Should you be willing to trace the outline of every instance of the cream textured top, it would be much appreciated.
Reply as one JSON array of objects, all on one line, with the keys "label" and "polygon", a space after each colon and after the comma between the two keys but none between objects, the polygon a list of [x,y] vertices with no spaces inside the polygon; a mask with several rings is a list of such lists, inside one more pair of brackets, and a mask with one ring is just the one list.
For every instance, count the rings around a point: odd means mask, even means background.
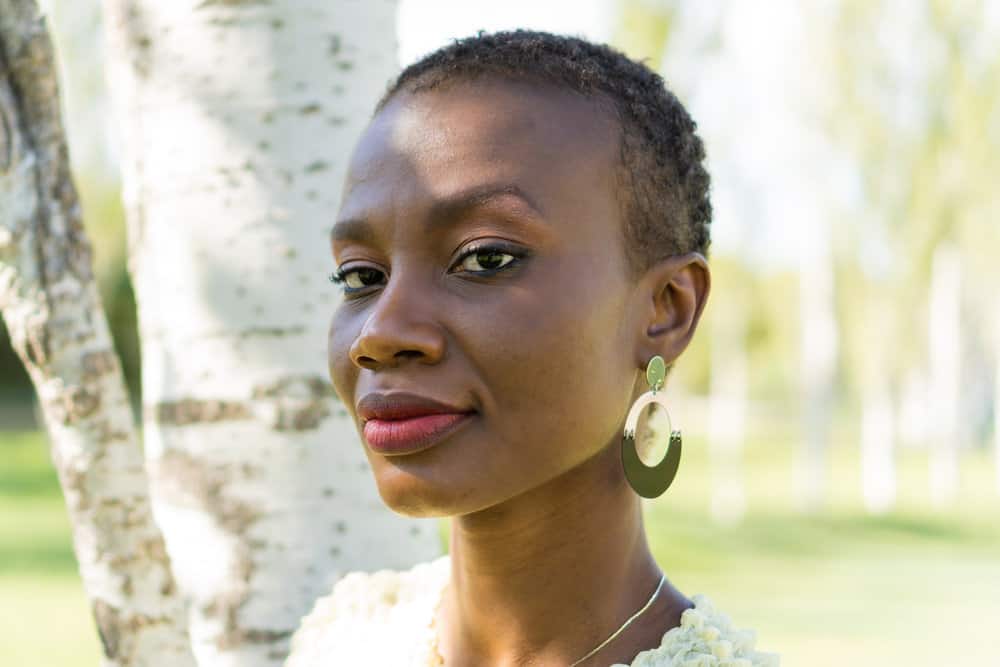
[{"label": "cream textured top", "polygon": [[[363,665],[378,667],[424,667],[433,664],[433,630],[431,622],[442,592],[450,577],[450,558],[446,555],[435,560],[419,564],[407,571],[382,570],[374,573],[351,572],[336,583],[331,594],[319,599],[291,640],[291,653],[284,667],[353,667]],[[695,607],[682,612],[681,625],[666,632],[659,647],[641,652],[631,661],[631,667],[779,667],[779,655],[754,651],[755,631],[735,629],[726,615],[716,609],[705,595],[693,595]],[[619,663],[611,667],[629,667]]]}]

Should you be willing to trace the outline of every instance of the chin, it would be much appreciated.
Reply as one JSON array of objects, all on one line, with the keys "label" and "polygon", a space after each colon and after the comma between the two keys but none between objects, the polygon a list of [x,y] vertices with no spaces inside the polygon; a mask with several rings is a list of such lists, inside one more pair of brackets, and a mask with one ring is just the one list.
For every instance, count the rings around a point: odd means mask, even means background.
[{"label": "chin", "polygon": [[376,481],[379,494],[385,505],[395,513],[412,518],[437,518],[450,517],[468,513],[480,509],[489,503],[477,502],[483,500],[476,497],[474,489],[462,489],[453,484],[435,483],[401,470],[384,465],[381,469],[376,471]]}]

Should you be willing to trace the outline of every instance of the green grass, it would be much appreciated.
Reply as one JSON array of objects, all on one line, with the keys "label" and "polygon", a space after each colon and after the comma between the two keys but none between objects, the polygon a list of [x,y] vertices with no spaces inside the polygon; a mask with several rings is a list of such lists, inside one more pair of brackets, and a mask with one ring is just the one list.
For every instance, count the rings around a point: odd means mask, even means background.
[{"label": "green grass", "polygon": [[46,572],[29,570],[25,572],[6,571],[0,574],[0,625],[3,629],[0,644],[0,664],[12,667],[95,667],[100,664],[99,642],[92,623],[90,610],[77,573],[57,570]]},{"label": "green grass", "polygon": [[784,666],[1000,665],[1000,521],[1000,500],[994,486],[992,461],[984,451],[967,452],[962,463],[962,486],[955,505],[946,511],[934,509],[927,498],[927,454],[921,451],[902,451],[898,460],[899,492],[897,510],[877,517],[863,512],[857,454],[849,447],[837,447],[829,462],[831,490],[828,508],[816,516],[794,511],[794,452],[791,447],[755,443],[745,452],[748,513],[744,521],[729,527],[709,520],[709,465],[704,444],[693,438],[673,487],[663,496],[647,505],[647,527],[656,557],[674,584],[686,593],[706,593],[739,624],[757,629],[759,648],[781,652]]},{"label": "green grass", "polygon": [[[748,513],[744,521],[730,527],[713,522],[708,514],[710,469],[705,444],[696,438],[685,439],[685,454],[677,480],[665,495],[645,506],[651,546],[672,582],[686,594],[706,593],[739,624],[757,629],[759,648],[781,652],[785,667],[995,665],[1000,648],[1000,503],[994,487],[992,460],[982,451],[969,452],[963,457],[961,493],[948,511],[933,509],[927,499],[927,457],[922,451],[903,451],[899,459],[899,509],[885,516],[867,516],[861,505],[856,454],[850,446],[837,446],[829,462],[831,496],[826,510],[813,516],[794,511],[794,452],[787,434],[751,443],[745,455]],[[43,437],[38,433],[0,433],[0,636],[0,664],[78,667],[98,665],[98,644],[70,545],[69,526]]]}]

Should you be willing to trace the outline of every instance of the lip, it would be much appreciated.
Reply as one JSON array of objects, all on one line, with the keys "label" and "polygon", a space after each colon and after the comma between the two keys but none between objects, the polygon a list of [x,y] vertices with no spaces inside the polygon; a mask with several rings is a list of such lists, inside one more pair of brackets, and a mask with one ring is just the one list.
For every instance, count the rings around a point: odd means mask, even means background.
[{"label": "lip", "polygon": [[364,420],[363,433],[365,441],[372,450],[388,455],[408,454],[424,450],[440,442],[472,417],[476,411],[419,395],[404,392],[384,393],[373,392],[365,395],[358,403],[356,413]]}]

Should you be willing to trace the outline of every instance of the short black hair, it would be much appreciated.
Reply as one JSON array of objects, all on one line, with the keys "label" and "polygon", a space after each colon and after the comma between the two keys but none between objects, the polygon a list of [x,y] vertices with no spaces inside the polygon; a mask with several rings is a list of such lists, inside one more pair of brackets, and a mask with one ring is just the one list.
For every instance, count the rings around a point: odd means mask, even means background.
[{"label": "short black hair", "polygon": [[656,72],[612,47],[578,38],[538,31],[518,30],[492,33],[481,32],[442,47],[405,68],[391,84],[375,108],[377,114],[398,91],[414,93],[433,89],[451,82],[472,80],[486,76],[535,81],[610,102],[621,126],[621,173],[619,188],[624,224],[626,260],[634,278],[664,257],[696,251],[706,255],[710,241],[711,204],[709,195],[710,177],[704,165],[705,149],[689,113]]}]

